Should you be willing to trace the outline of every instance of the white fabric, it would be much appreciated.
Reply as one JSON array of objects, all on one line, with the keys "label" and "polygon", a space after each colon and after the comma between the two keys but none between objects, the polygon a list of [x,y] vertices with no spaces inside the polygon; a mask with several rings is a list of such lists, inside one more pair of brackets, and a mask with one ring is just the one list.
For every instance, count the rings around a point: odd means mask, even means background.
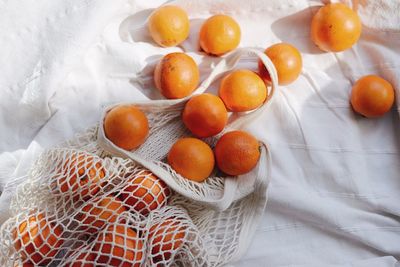
[{"label": "white fabric", "polygon": [[[279,88],[274,103],[256,120],[245,127],[270,145],[273,159],[269,201],[262,222],[246,255],[231,266],[396,266],[396,258],[400,258],[400,178],[399,105],[381,119],[370,120],[354,115],[349,106],[349,94],[352,83],[361,76],[373,73],[380,75],[390,81],[398,94],[400,86],[400,30],[399,17],[400,3],[396,0],[352,0],[364,24],[362,38],[357,45],[344,53],[321,53],[309,40],[309,27],[311,16],[320,2],[303,0],[183,1],[178,2],[186,8],[192,19],[191,37],[182,46],[200,65],[202,77],[209,73],[218,58],[209,58],[198,52],[197,33],[204,18],[220,12],[235,16],[242,28],[241,46],[265,47],[284,40],[293,44],[302,51],[304,70],[299,79],[291,85]],[[52,146],[95,123],[100,117],[101,107],[113,102],[147,100],[161,97],[152,87],[151,75],[155,62],[164,54],[181,48],[160,48],[152,43],[145,27],[140,26],[151,11],[164,1],[95,0],[45,1],[22,0],[18,1],[0,1],[0,86],[1,90],[0,105],[0,184],[24,175],[32,160],[45,147]],[[2,222],[7,216],[7,200],[13,193],[3,192],[0,204]],[[255,67],[255,62],[243,62],[243,67]]]}]

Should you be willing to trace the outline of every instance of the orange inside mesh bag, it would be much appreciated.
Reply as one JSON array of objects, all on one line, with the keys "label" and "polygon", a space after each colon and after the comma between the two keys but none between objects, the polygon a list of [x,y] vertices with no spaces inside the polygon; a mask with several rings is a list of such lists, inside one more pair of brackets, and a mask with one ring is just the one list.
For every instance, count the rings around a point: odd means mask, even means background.
[{"label": "orange inside mesh bag", "polygon": [[[261,156],[258,164],[250,173],[236,177],[216,176],[216,171],[202,184],[185,179],[173,171],[165,161],[165,155],[176,139],[188,134],[180,119],[180,113],[187,99],[178,100],[153,101],[135,104],[144,110],[150,121],[150,137],[137,151],[125,151],[117,148],[105,138],[102,125],[93,127],[57,147],[45,151],[35,163],[26,180],[18,186],[11,204],[12,217],[3,224],[0,231],[0,266],[7,266],[125,266],[218,266],[239,259],[247,247],[255,230],[266,203],[269,177],[269,152],[265,143],[261,147]],[[260,51],[253,49],[239,49],[223,59],[194,94],[201,93],[221,74],[232,69],[242,56],[259,57],[270,71],[273,83],[267,102],[256,111],[231,116],[225,132],[236,128],[253,118],[267,107],[276,86],[276,72],[268,58]],[[212,147],[217,137],[205,139]]]}]

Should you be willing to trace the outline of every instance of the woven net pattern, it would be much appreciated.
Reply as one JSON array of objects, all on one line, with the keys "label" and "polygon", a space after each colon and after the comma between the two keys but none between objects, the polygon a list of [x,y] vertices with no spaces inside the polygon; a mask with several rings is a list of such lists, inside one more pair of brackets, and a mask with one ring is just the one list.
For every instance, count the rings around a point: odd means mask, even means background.
[{"label": "woven net pattern", "polygon": [[[176,173],[166,162],[166,156],[171,146],[181,137],[191,136],[179,118],[187,98],[179,101],[154,101],[133,104],[145,112],[149,121],[150,133],[145,143],[134,151],[125,151],[116,147],[104,136],[103,119],[96,125],[79,134],[72,139],[43,152],[33,165],[25,180],[16,187],[16,192],[11,204],[11,217],[0,227],[0,266],[219,266],[239,258],[250,238],[266,202],[266,190],[268,182],[266,149],[262,149],[261,157],[257,166],[249,173],[236,177],[227,177],[215,171],[202,183],[191,181]],[[217,75],[233,68],[242,54],[255,54],[260,57],[271,71],[272,81],[276,83],[276,72],[264,54],[257,51],[244,49],[233,53],[221,61],[210,76],[200,87],[196,93],[203,92]],[[245,122],[264,109],[273,92],[271,88],[270,97],[264,105],[254,112],[231,117],[225,132],[239,126],[238,122]],[[220,135],[203,140],[213,147]],[[104,111],[103,118],[108,111],[110,107]]]}]

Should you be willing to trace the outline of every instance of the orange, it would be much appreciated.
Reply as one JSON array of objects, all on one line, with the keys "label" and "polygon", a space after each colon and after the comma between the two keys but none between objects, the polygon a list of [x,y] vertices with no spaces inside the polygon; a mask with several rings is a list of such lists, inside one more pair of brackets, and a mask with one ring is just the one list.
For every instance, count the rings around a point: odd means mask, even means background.
[{"label": "orange", "polygon": [[63,232],[63,228],[59,225],[50,222],[44,213],[40,213],[36,215],[31,215],[27,218],[19,223],[19,224],[13,231],[13,237],[15,241],[14,245],[16,250],[20,253],[22,260],[26,261],[26,267],[31,263],[37,265],[45,265],[49,263],[54,256],[58,253],[58,249],[62,246],[63,242],[62,236]]},{"label": "orange", "polygon": [[101,159],[86,152],[76,152],[66,159],[62,168],[62,176],[58,181],[60,190],[64,193],[71,192],[76,193],[74,197],[78,200],[77,195],[80,200],[86,200],[92,197],[100,190],[101,186],[101,181],[105,176],[105,170],[101,163]]},{"label": "orange", "polygon": [[213,170],[215,161],[213,153],[210,147],[204,142],[196,138],[181,138],[172,146],[168,154],[167,159],[169,165],[178,173],[187,179],[192,180],[198,182],[202,182],[210,175]]},{"label": "orange", "polygon": [[249,70],[236,70],[225,76],[222,80],[219,89],[219,95],[225,104],[228,110],[238,112],[248,111],[256,108],[263,104],[266,99],[267,95],[267,89],[265,84],[261,78],[255,73]]},{"label": "orange", "polygon": [[[95,267],[96,265],[95,258],[96,260],[96,255],[92,253],[88,253],[82,252],[76,257],[72,263],[69,263],[64,266],[67,267]],[[74,257],[76,256],[71,256]]]},{"label": "orange", "polygon": [[353,46],[358,40],[361,34],[362,25],[358,14],[344,4],[340,3],[332,3],[321,7],[312,19],[311,28],[311,36],[312,40],[321,50],[335,52],[343,51]]},{"label": "orange", "polygon": [[209,137],[217,134],[223,130],[227,122],[228,114],[224,104],[222,100],[218,97],[211,94],[205,93],[193,97],[187,102],[184,108],[182,115],[182,119],[186,127],[196,136],[202,138]]},{"label": "orange", "polygon": [[236,21],[232,17],[225,15],[214,15],[206,20],[203,24],[200,30],[200,37],[199,35],[200,46],[205,52],[209,54],[218,56],[226,53],[234,49],[239,45],[241,37],[241,32],[240,27]]},{"label": "orange", "polygon": [[151,15],[148,21],[148,28],[151,36],[156,43],[161,46],[166,47],[175,46],[186,40],[189,34],[190,25],[188,16],[186,12],[181,8],[177,6],[170,5],[166,5],[159,8],[154,11]]},{"label": "orange", "polygon": [[135,175],[128,180],[125,187],[121,191],[121,198],[125,204],[144,215],[146,215],[151,211],[159,208],[165,205],[169,196],[170,196],[171,192],[167,185],[162,180],[157,177],[152,173],[148,171],[145,171],[138,175]]},{"label": "orange", "polygon": [[219,139],[214,149],[215,156],[218,168],[226,174],[234,176],[244,174],[248,172],[253,169],[256,165],[258,161],[260,156],[259,143],[255,137],[244,131],[233,131],[225,134]]},{"label": "orange", "polygon": [[[302,66],[302,58],[300,52],[293,46],[289,44],[285,43],[279,43],[269,47],[265,50],[265,54],[270,58],[276,69],[278,76],[278,81],[279,85],[286,85],[291,83],[296,80],[301,72]],[[259,74],[267,85],[272,82],[268,71],[264,65],[261,60],[258,63]]]},{"label": "orange", "polygon": [[150,243],[152,259],[153,259],[153,263],[170,260],[173,255],[181,248],[185,241],[186,237],[186,226],[181,223],[181,221],[171,218],[159,223],[152,226],[149,231],[149,235],[148,239]]},{"label": "orange", "polygon": [[132,267],[140,267],[143,260],[143,242],[139,238],[136,232],[126,225],[118,225],[110,224],[104,232],[100,233],[95,242],[93,252],[100,254],[97,258],[96,261],[101,264],[107,264],[107,266]]},{"label": "orange", "polygon": [[161,93],[165,97],[169,99],[176,99],[185,97],[189,95],[197,88],[200,77],[198,66],[192,58],[184,53],[176,52],[165,55],[157,64],[154,73],[154,80],[156,87]]},{"label": "orange", "polygon": [[139,109],[131,105],[120,105],[110,110],[106,115],[104,121],[104,129],[106,137],[117,146],[123,149],[128,150],[132,150],[144,143],[149,133],[149,124],[146,115]]},{"label": "orange", "polygon": [[123,205],[121,201],[114,197],[106,196],[107,197],[95,199],[94,201],[84,205],[81,211],[77,216],[77,220],[82,224],[81,229],[86,231],[90,233],[95,233],[105,226],[107,224],[115,222],[119,214],[120,214],[127,210]]},{"label": "orange", "polygon": [[354,110],[358,113],[366,117],[372,118],[379,117],[383,115],[390,110],[394,102],[394,90],[392,86],[389,82],[378,76],[374,75],[368,75],[359,79],[354,85],[351,92],[351,104]]}]

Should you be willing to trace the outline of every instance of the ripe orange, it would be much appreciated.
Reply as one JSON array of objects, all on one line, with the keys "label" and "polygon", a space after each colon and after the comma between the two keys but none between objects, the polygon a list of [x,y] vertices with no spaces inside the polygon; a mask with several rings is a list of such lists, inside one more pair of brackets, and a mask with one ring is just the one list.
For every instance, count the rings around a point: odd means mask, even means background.
[{"label": "ripe orange", "polygon": [[118,225],[110,224],[104,232],[100,233],[95,242],[93,253],[97,253],[101,254],[97,258],[97,262],[101,264],[107,264],[107,266],[132,267],[140,267],[143,260],[143,244],[136,232],[126,225]]},{"label": "ripe orange", "polygon": [[213,170],[215,161],[213,153],[210,147],[204,142],[196,138],[181,138],[172,146],[167,157],[167,161],[175,171],[187,179],[192,180],[198,182],[202,182],[210,175]]},{"label": "ripe orange", "polygon": [[165,55],[157,64],[154,73],[154,80],[156,87],[161,93],[165,97],[169,99],[176,99],[185,97],[191,94],[197,87],[199,82],[200,76],[198,67],[195,61],[189,56],[184,53],[176,52]]},{"label": "ripe orange", "polygon": [[154,225],[150,228],[148,240],[150,241],[151,252],[153,263],[170,260],[173,255],[181,248],[185,241],[186,237],[186,227],[180,221],[172,219],[167,219],[160,223]]},{"label": "ripe orange", "polygon": [[95,199],[94,201],[84,205],[81,211],[77,216],[77,220],[82,224],[81,229],[90,233],[96,233],[107,224],[115,222],[119,214],[120,214],[127,210],[123,205],[121,201],[114,197],[107,196],[107,197]]},{"label": "ripe orange", "polygon": [[227,122],[228,116],[227,111],[223,102],[220,98],[211,94],[206,93],[194,96],[186,103],[182,115],[182,119],[186,127],[196,136],[202,138],[209,137],[217,134],[223,130]]},{"label": "ripe orange", "polygon": [[142,111],[135,107],[130,105],[120,105],[110,110],[106,115],[104,121],[104,129],[106,137],[111,141],[117,146],[123,149],[128,150],[132,150],[144,143],[148,135],[149,131],[149,126],[148,121],[146,115]]},{"label": "ripe orange", "polygon": [[206,20],[201,27],[199,39],[200,41],[200,46],[205,52],[209,54],[218,56],[226,53],[234,49],[239,45],[241,37],[241,32],[240,27],[236,21],[232,17],[225,15],[214,15]]},{"label": "ripe orange", "polygon": [[[66,267],[95,267],[96,265],[95,258],[96,260],[96,255],[92,253],[88,253],[82,252],[84,253],[80,253],[74,260],[74,262],[69,263],[64,266]],[[74,257],[76,256],[71,256]]]},{"label": "ripe orange", "polygon": [[320,8],[313,18],[311,25],[311,37],[313,42],[322,50],[336,52],[346,50],[355,44],[358,40],[361,34],[362,25],[358,14],[344,4],[340,3],[331,3],[333,4],[328,4]]},{"label": "ripe orange", "polygon": [[[301,72],[302,66],[302,58],[300,52],[293,46],[289,44],[285,43],[278,43],[267,48],[264,53],[270,58],[274,65],[276,69],[278,76],[278,81],[279,85],[286,85],[292,83],[298,77]],[[271,79],[269,73],[264,65],[261,60],[258,63],[259,74],[266,84],[271,83]]]},{"label": "ripe orange", "polygon": [[267,96],[267,89],[265,84],[261,78],[255,73],[249,70],[236,70],[225,76],[222,80],[219,89],[219,95],[225,104],[226,107],[231,111],[240,112],[252,110],[262,105],[265,100]]},{"label": "ripe orange", "polygon": [[391,84],[385,80],[378,76],[374,75],[368,75],[359,79],[354,85],[352,89],[351,96],[351,103],[354,110],[358,113],[366,117],[372,118],[381,116],[390,110],[394,102],[394,90]]},{"label": "ripe orange", "polygon": [[[71,192],[76,192],[80,198],[80,200],[85,200],[95,195],[99,190],[101,186],[100,182],[105,176],[105,170],[102,165],[100,158],[96,159],[95,156],[85,152],[76,152],[66,159],[63,165],[62,170],[62,177],[58,181],[60,190],[64,193]],[[75,196],[73,197],[78,200]]]},{"label": "ripe orange", "polygon": [[20,253],[21,258],[25,261],[28,266],[31,263],[37,265],[45,265],[49,263],[53,257],[57,254],[58,250],[63,244],[62,236],[63,230],[61,226],[50,222],[44,213],[40,213],[36,215],[31,215],[26,219],[19,223],[19,224],[13,231],[13,237],[15,241],[14,245],[16,250]]},{"label": "ripe orange", "polygon": [[234,176],[244,174],[248,172],[253,169],[256,165],[258,161],[260,156],[259,143],[257,139],[253,136],[246,132],[242,131],[233,131],[225,134],[219,139],[214,149],[215,156],[218,168],[226,174]]},{"label": "ripe orange", "polygon": [[148,23],[148,27],[150,34],[155,42],[161,46],[166,47],[175,46],[181,43],[188,37],[190,25],[187,13],[181,8],[177,6],[170,5],[166,5],[159,8],[152,13],[149,19]]},{"label": "ripe orange", "polygon": [[129,179],[126,184],[128,184],[121,190],[121,194],[120,196],[124,203],[144,215],[147,215],[151,211],[159,208],[165,205],[169,196],[170,196],[171,192],[167,185],[163,181],[157,177],[153,173],[146,171],[138,175],[136,175]]}]

